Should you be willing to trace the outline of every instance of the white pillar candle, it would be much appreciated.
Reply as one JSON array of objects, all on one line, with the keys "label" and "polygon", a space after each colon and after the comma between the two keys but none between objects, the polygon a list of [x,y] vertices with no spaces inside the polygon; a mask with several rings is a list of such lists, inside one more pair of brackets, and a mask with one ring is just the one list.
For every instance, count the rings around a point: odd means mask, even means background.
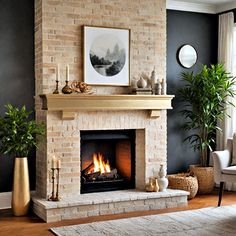
[{"label": "white pillar candle", "polygon": [[60,77],[60,67],[61,66],[57,65],[56,76],[56,81],[59,81]]},{"label": "white pillar candle", "polygon": [[59,158],[57,161],[57,168],[60,169],[61,167],[61,160]]},{"label": "white pillar candle", "polygon": [[66,68],[66,81],[69,81],[69,65],[67,65]]},{"label": "white pillar candle", "polygon": [[51,164],[51,168],[55,169],[57,164],[57,160],[55,156],[53,156],[52,159]]}]

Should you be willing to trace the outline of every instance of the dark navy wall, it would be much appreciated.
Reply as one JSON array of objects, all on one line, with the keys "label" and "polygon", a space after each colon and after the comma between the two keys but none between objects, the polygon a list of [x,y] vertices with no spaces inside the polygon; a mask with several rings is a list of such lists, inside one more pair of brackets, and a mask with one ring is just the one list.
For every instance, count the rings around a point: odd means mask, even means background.
[{"label": "dark navy wall", "polygon": [[[34,98],[33,100],[34,92],[34,0],[0,0],[0,77],[0,112],[1,116],[5,112],[4,105],[10,103],[19,106],[25,105],[29,109],[34,109]],[[13,163],[13,158],[0,155],[0,192],[4,192],[11,191],[12,185]],[[29,158],[29,165],[31,184],[31,188],[34,188],[35,182],[35,159],[33,154],[33,158]]]},{"label": "dark navy wall", "polygon": [[[176,90],[181,87],[180,77],[180,73],[184,71],[192,71],[197,72],[201,68],[201,64],[211,64],[217,62],[217,46],[218,24],[217,15],[168,10],[167,13],[167,79],[168,83],[167,90],[168,94],[176,95],[173,101],[173,110],[168,110],[168,148],[167,152],[168,160],[168,173],[175,173],[185,171],[187,170],[189,164],[194,164],[198,163],[198,153],[194,153],[192,149],[188,143],[182,143],[186,135],[180,127],[183,122],[181,115],[177,112],[180,110],[180,104],[179,99],[176,93]],[[177,50],[184,44],[190,44],[197,50],[198,58],[196,65],[189,69],[186,69],[179,65],[177,58]]]}]

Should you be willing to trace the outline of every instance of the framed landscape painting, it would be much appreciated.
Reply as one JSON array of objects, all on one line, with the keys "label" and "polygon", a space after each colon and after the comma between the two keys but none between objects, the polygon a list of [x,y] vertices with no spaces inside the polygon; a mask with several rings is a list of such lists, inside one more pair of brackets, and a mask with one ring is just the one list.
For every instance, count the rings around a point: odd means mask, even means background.
[{"label": "framed landscape painting", "polygon": [[84,82],[91,85],[102,85],[125,86],[130,86],[130,63],[129,59],[130,55],[130,29],[107,28],[92,26],[84,26]]}]

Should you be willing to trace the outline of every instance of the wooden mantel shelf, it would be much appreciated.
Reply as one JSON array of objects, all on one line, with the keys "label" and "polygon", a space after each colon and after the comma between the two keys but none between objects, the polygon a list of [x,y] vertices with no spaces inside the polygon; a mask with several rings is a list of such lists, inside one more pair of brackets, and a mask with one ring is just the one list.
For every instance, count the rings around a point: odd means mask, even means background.
[{"label": "wooden mantel shelf", "polygon": [[86,111],[113,110],[146,110],[150,111],[150,117],[160,117],[160,110],[172,109],[171,102],[174,96],[172,95],[86,95],[68,94],[70,95],[62,94],[44,94],[40,96],[43,101],[42,109],[50,111],[62,111],[62,119],[67,120],[71,120],[75,118],[75,113],[79,111]]}]

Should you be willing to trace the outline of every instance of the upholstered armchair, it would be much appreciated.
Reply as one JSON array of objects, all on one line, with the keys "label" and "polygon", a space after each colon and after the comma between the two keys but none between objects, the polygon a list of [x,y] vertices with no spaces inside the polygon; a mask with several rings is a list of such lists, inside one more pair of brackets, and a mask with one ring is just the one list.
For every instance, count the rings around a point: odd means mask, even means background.
[{"label": "upholstered armchair", "polygon": [[214,179],[216,183],[220,183],[219,197],[218,202],[218,206],[220,206],[224,187],[224,183],[227,182],[236,183],[236,134],[234,134],[234,138],[229,138],[227,141],[227,146],[225,150],[221,151],[216,151],[212,153],[213,162],[214,170]]}]

